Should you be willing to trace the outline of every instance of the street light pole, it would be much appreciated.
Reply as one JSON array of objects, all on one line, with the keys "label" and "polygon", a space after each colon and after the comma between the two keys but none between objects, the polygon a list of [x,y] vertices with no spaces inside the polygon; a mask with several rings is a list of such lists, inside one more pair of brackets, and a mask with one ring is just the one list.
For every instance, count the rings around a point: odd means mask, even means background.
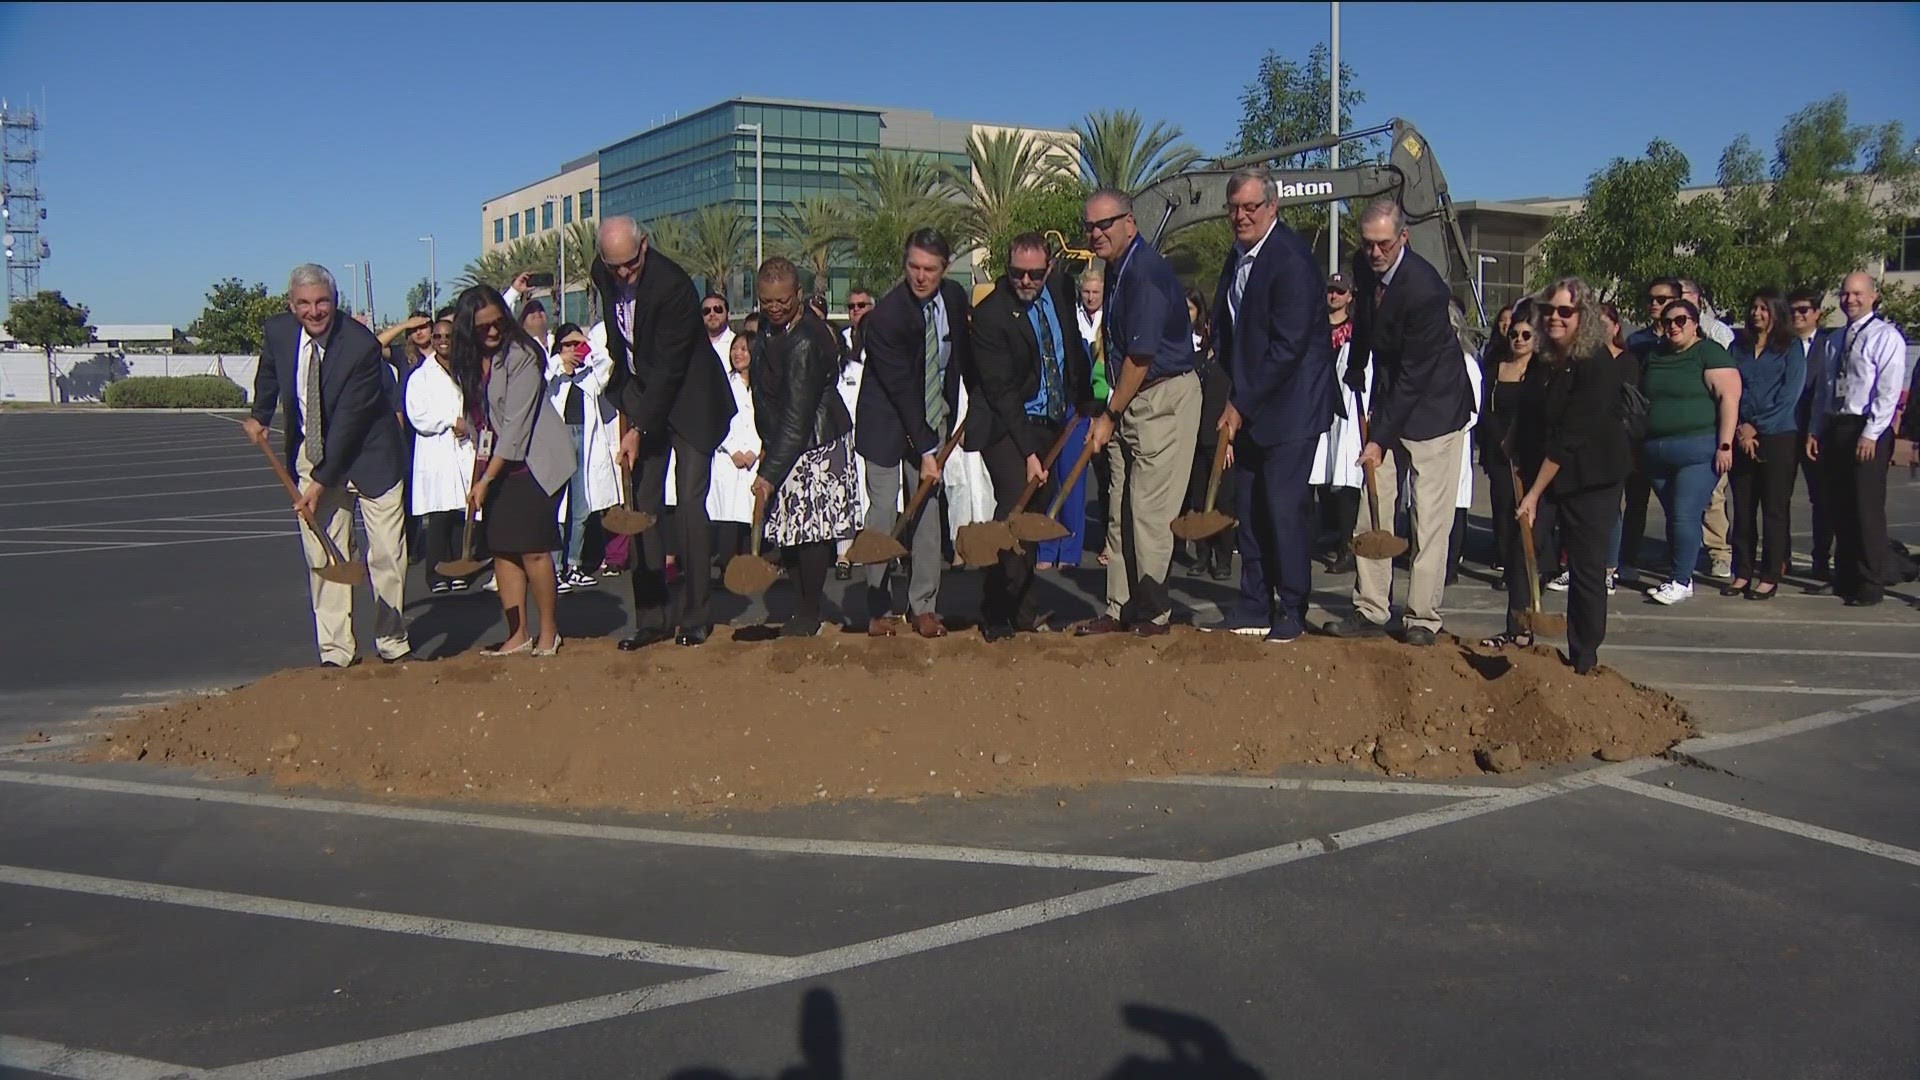
[{"label": "street light pole", "polygon": [[[347,263],[344,268],[353,274],[353,280],[352,305],[357,306],[360,302],[360,280],[357,263]],[[336,295],[338,290],[336,282]]]},{"label": "street light pole", "polygon": [[1498,264],[1497,257],[1481,254],[1477,258],[1475,270],[1475,299],[1484,313],[1485,307],[1484,284],[1484,266],[1491,263]]},{"label": "street light pole", "polygon": [[429,245],[429,294],[428,315],[430,319],[438,310],[437,297],[437,278],[435,240],[433,234],[418,238]]},{"label": "street light pole", "polygon": [[755,171],[756,203],[755,223],[756,237],[756,270],[764,260],[764,156],[763,124],[757,123],[740,123],[735,126],[735,132],[751,131],[755,139]]},{"label": "street light pole", "polygon": [[[565,310],[566,282],[565,277],[565,247],[566,233],[565,222],[558,226],[558,243],[556,273],[556,284],[554,293],[556,310],[553,321],[557,324],[567,321]],[[548,195],[543,200],[543,207],[553,206],[557,217],[559,200],[557,196]]]},{"label": "street light pole", "polygon": [[[1340,4],[1333,1],[1330,5],[1331,11],[1330,113],[1330,133],[1337,136],[1340,132]],[[1339,202],[1335,200],[1329,203],[1329,245],[1328,264],[1329,274],[1339,272],[1340,233],[1339,229],[1340,209]],[[1339,169],[1340,149],[1337,143],[1330,148],[1329,168],[1335,170]]]}]

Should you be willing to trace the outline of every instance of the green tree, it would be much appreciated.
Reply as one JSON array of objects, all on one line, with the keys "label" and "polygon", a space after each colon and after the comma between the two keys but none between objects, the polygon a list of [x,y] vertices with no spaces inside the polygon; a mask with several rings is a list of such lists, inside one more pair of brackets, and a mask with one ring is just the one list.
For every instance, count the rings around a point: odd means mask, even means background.
[{"label": "green tree", "polygon": [[1627,310],[1648,281],[1661,276],[1692,277],[1710,288],[1717,284],[1713,258],[1727,247],[1729,236],[1719,199],[1708,197],[1683,200],[1679,196],[1692,171],[1687,157],[1671,144],[1655,139],[1641,160],[1616,159],[1589,179],[1583,209],[1559,219],[1542,242],[1537,284],[1562,276],[1578,275]]},{"label": "green tree", "polygon": [[[1883,317],[1900,327],[1910,344],[1920,332],[1920,290],[1899,282],[1883,281],[1880,286],[1881,297],[1879,311]],[[1908,408],[1920,408],[1920,403],[1915,403]]]},{"label": "green tree", "polygon": [[989,275],[995,280],[1006,271],[1007,246],[1014,236],[1029,232],[1057,232],[1070,243],[1078,245],[1083,221],[1085,193],[1077,184],[1054,182],[1018,191],[1007,201],[1005,221],[983,242]]},{"label": "green tree", "polygon": [[229,278],[215,283],[206,294],[206,304],[201,315],[187,328],[187,335],[197,341],[199,350],[222,355],[258,355],[263,343],[263,324],[269,318],[287,309],[285,295],[269,295],[266,285],[259,283],[249,285],[236,278]]},{"label": "green tree", "polygon": [[948,190],[942,169],[923,155],[887,150],[869,152],[865,170],[849,169],[846,174],[853,187],[854,224],[852,232],[856,278],[881,288],[899,278],[906,238],[919,228],[935,228],[952,238],[958,231],[961,207],[947,196]]},{"label": "green tree", "polygon": [[1198,150],[1183,140],[1180,126],[1158,121],[1147,129],[1140,115],[1132,110],[1090,112],[1073,130],[1078,139],[1077,152],[1081,162],[1081,174],[1091,187],[1109,187],[1133,193],[1165,177],[1179,173],[1202,159]]},{"label": "green tree", "polygon": [[409,288],[406,298],[406,310],[408,314],[424,311],[432,315],[433,293],[433,285],[427,278],[422,278]]},{"label": "green tree", "polygon": [[85,305],[70,304],[59,291],[42,291],[14,302],[4,325],[8,334],[21,343],[41,348],[44,352],[48,382],[49,402],[58,400],[55,390],[54,350],[59,347],[82,346],[93,340],[94,328],[88,324],[89,310]]},{"label": "green tree", "polygon": [[[1171,234],[1164,245],[1166,258],[1180,279],[1198,290],[1211,303],[1228,255],[1236,242],[1231,222],[1224,218],[1215,218],[1195,224]],[[1320,231],[1324,233],[1326,224],[1322,221]]]},{"label": "green tree", "polygon": [[658,250],[685,268],[691,256],[691,240],[686,218],[668,215],[646,223],[644,227],[649,236],[649,250]]},{"label": "green tree", "polygon": [[843,197],[795,200],[790,209],[780,213],[773,224],[772,251],[787,257],[811,276],[809,291],[824,294],[828,289],[833,261],[847,248],[852,236],[852,207],[850,201]]},{"label": "green tree", "polygon": [[[1309,141],[1329,133],[1327,103],[1331,92],[1328,47],[1314,45],[1305,64],[1270,51],[1262,59],[1253,80],[1242,90],[1241,101],[1243,113],[1238,132],[1227,153],[1232,158]],[[1329,213],[1325,205],[1288,206],[1281,213],[1282,219],[1312,245],[1324,250]],[[1353,130],[1353,109],[1367,99],[1352,68],[1343,61],[1340,74],[1340,130]],[[1277,169],[1329,168],[1331,151],[1317,150],[1274,160],[1268,164]],[[1370,140],[1341,146],[1342,168],[1379,160],[1378,143]],[[1357,215],[1343,217],[1343,249],[1357,246]]]},{"label": "green tree", "polygon": [[734,274],[749,260],[753,231],[751,221],[731,201],[701,207],[687,222],[687,260],[684,267],[694,276],[704,278],[706,288],[731,295]]},{"label": "green tree", "polygon": [[991,246],[995,237],[1015,235],[1009,231],[1016,201],[1023,193],[1042,188],[1079,185],[1068,160],[1053,142],[1017,131],[974,132],[967,144],[969,167],[965,170],[949,167],[946,176],[950,196],[962,206],[959,228],[961,242],[969,247]]}]

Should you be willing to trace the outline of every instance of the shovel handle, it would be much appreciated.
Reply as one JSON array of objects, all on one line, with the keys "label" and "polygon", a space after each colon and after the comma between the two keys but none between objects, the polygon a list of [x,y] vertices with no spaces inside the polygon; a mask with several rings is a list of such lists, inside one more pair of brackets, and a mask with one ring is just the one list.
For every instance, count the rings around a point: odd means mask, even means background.
[{"label": "shovel handle", "polygon": [[[329,535],[319,528],[308,511],[301,509],[297,513],[319,542],[328,559],[329,565],[342,564],[347,561]],[[300,491],[285,466],[269,447],[262,444],[260,448],[291,497],[297,502],[300,497]]]},{"label": "shovel handle", "polygon": [[[921,483],[915,492],[898,521],[892,535],[896,542],[900,540],[912,525],[922,507],[933,491],[935,484]],[[959,444],[966,427],[964,416],[936,455],[936,466],[943,469],[950,456]]]},{"label": "shovel handle", "polygon": [[1048,509],[1047,517],[1057,521],[1067,495],[1073,488],[1088,465],[1095,451],[1094,447],[1089,442],[1058,491]]},{"label": "shovel handle", "polygon": [[764,494],[756,493],[753,514],[752,533],[750,541],[750,554],[755,557],[759,557],[761,552],[762,540],[768,497]]},{"label": "shovel handle", "polygon": [[[1375,472],[1373,466],[1364,466],[1363,471],[1371,526],[1374,531],[1378,531],[1380,527],[1380,519]],[[1371,443],[1368,419],[1364,413],[1360,418],[1362,448]]]},{"label": "shovel handle", "polygon": [[470,511],[466,516],[462,548],[462,560],[471,562],[472,556],[472,549],[473,533],[475,520],[473,515]]},{"label": "shovel handle", "polygon": [[1231,441],[1223,437],[1218,441],[1211,468],[1204,506],[1209,511],[1216,509],[1218,493],[1226,463],[1227,456],[1231,449]]},{"label": "shovel handle", "polygon": [[[1065,426],[1050,448],[1042,462],[1042,469],[1050,470],[1063,450],[1068,438],[1081,422],[1078,417]],[[1032,499],[1044,482],[1044,478],[1029,481],[1019,497],[1010,509],[1008,517],[1024,512]]]},{"label": "shovel handle", "polygon": [[[1539,613],[1541,609],[1538,564],[1532,523],[1521,523],[1519,529],[1528,581],[1532,613]],[[1524,486],[1516,467],[1510,466],[1510,473],[1514,487],[1516,504],[1525,497]]]}]

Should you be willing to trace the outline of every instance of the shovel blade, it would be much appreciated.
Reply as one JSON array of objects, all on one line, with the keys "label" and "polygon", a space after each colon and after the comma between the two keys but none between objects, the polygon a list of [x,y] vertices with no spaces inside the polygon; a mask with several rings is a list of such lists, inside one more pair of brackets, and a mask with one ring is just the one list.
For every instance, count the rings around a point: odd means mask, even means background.
[{"label": "shovel blade", "polygon": [[1538,636],[1551,636],[1560,637],[1565,635],[1567,624],[1565,616],[1559,614],[1540,611],[1526,611],[1521,614],[1521,625],[1529,632]]},{"label": "shovel blade", "polygon": [[435,571],[446,577],[457,578],[466,578],[480,571],[486,565],[483,561],[474,559],[461,559],[440,562],[435,565]]},{"label": "shovel blade", "polygon": [[855,536],[844,557],[848,563],[856,565],[868,565],[886,562],[909,555],[907,549],[888,533],[872,529],[863,529]]},{"label": "shovel blade", "polygon": [[753,596],[765,592],[778,577],[779,569],[762,557],[751,555],[738,555],[729,560],[724,574],[723,583],[730,592],[742,596]]},{"label": "shovel blade", "polygon": [[1014,536],[1020,540],[1029,543],[1040,543],[1062,539],[1070,535],[1070,530],[1053,519],[1037,513],[1026,512],[1013,516],[1007,524]]},{"label": "shovel blade", "polygon": [[326,581],[339,584],[358,585],[367,581],[368,575],[366,568],[358,563],[333,563],[315,569],[314,573]]},{"label": "shovel blade", "polygon": [[956,549],[962,560],[969,566],[979,568],[997,564],[1000,552],[1017,549],[1019,542],[1005,522],[981,522],[962,526],[956,537]]},{"label": "shovel blade", "polygon": [[1354,539],[1352,547],[1357,557],[1371,559],[1389,559],[1396,558],[1409,550],[1410,545],[1408,541],[1392,533],[1381,530],[1373,530],[1361,534]]},{"label": "shovel blade", "polygon": [[1183,514],[1171,523],[1171,531],[1178,538],[1191,541],[1202,540],[1216,535],[1237,524],[1235,519],[1217,510]]},{"label": "shovel blade", "polygon": [[624,507],[609,508],[602,516],[602,525],[605,530],[613,534],[630,536],[642,533],[653,527],[657,520],[653,514]]}]

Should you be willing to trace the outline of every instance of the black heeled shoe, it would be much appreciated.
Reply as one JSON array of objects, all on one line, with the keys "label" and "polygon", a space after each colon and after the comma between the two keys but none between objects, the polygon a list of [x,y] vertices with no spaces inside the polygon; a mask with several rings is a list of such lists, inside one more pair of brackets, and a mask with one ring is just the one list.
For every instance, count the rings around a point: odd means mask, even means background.
[{"label": "black heeled shoe", "polygon": [[1764,592],[1756,587],[1750,587],[1746,593],[1746,599],[1756,601],[1773,600],[1779,594],[1779,585],[1775,583]]}]

